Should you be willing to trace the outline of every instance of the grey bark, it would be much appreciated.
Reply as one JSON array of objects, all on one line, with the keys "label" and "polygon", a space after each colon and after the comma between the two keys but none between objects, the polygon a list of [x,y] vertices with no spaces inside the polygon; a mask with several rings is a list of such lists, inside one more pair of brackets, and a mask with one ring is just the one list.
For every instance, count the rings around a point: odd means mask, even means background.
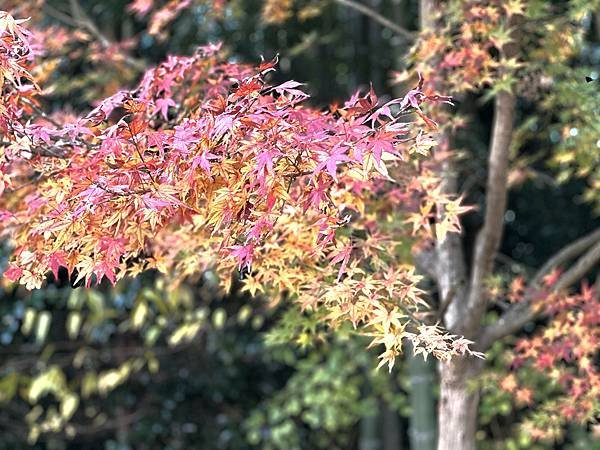
[{"label": "grey bark", "polygon": [[450,361],[440,363],[440,385],[441,391],[439,407],[439,431],[438,450],[476,450],[477,415],[479,402],[479,392],[470,384],[480,376],[483,368],[483,361],[472,358],[455,358]]}]

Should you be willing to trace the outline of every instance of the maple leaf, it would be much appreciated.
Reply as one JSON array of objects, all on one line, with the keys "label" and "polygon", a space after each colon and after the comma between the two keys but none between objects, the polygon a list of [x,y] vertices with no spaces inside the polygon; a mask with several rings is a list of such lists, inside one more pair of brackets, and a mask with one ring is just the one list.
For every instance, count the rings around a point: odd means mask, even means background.
[{"label": "maple leaf", "polygon": [[257,165],[256,170],[259,174],[263,174],[265,168],[267,172],[273,172],[273,162],[274,158],[284,155],[279,149],[272,147],[265,150],[259,152],[257,158]]},{"label": "maple leaf", "polygon": [[49,256],[48,261],[48,266],[51,270],[53,274],[55,279],[58,280],[59,278],[58,273],[59,275],[59,267],[63,267],[67,268],[68,266],[64,253],[60,251],[54,252]]},{"label": "maple leaf", "polygon": [[160,113],[165,121],[168,120],[168,107],[174,107],[178,104],[171,98],[160,98],[155,101],[155,105],[154,114]]},{"label": "maple leaf", "polygon": [[[112,285],[115,285],[116,281],[116,276],[115,271],[116,267],[106,261],[101,261],[94,266],[93,272],[96,276],[96,283],[99,284],[104,276],[109,280]],[[91,284],[91,278],[87,278],[86,287],[89,287]]]},{"label": "maple leaf", "polygon": [[561,276],[562,272],[559,268],[554,268],[549,274],[545,275],[542,279],[544,285],[549,288],[553,286],[557,283]]},{"label": "maple leaf", "polygon": [[337,282],[339,283],[343,274],[345,273],[346,267],[348,263],[354,246],[350,243],[342,248],[342,250],[332,255],[331,256],[331,264],[336,264],[341,261],[341,265],[338,274],[337,278]]},{"label": "maple leaf", "polygon": [[310,208],[320,209],[322,203],[327,203],[329,200],[329,196],[328,192],[331,186],[330,182],[324,180],[323,177],[318,177],[316,183],[310,191],[307,196],[304,206],[304,213]]},{"label": "maple leaf", "polygon": [[4,277],[5,277],[11,281],[16,281],[21,277],[23,273],[23,269],[11,264],[3,273]]},{"label": "maple leaf", "polygon": [[229,247],[230,252],[230,256],[237,259],[238,270],[242,270],[244,267],[249,273],[253,259],[255,247],[255,243],[250,243],[245,245],[236,245]]},{"label": "maple leaf", "polygon": [[511,393],[515,392],[516,388],[517,390],[518,384],[515,375],[511,373],[512,374],[509,374],[504,378],[500,381],[500,388],[505,391]]},{"label": "maple leaf", "polygon": [[374,315],[369,322],[374,325],[380,323],[382,325],[384,333],[389,333],[392,327],[397,330],[402,330],[404,327],[402,321],[406,316],[400,312],[397,308],[388,309],[384,306],[377,303]]},{"label": "maple leaf", "polygon": [[39,125],[34,124],[29,126],[27,130],[29,135],[43,142],[47,145],[51,145],[51,136],[56,134],[56,130],[50,129],[46,127]]},{"label": "maple leaf", "polygon": [[74,139],[79,136],[86,135],[93,135],[93,132],[86,126],[85,126],[83,121],[79,120],[75,123],[69,123],[64,126],[63,130],[70,139]]},{"label": "maple leaf", "polygon": [[514,15],[523,15],[525,12],[525,5],[522,0],[509,0],[502,5],[506,12],[508,18]]},{"label": "maple leaf", "polygon": [[278,54],[270,61],[266,61],[266,63],[261,55],[261,61],[262,61],[258,68],[258,72],[263,73],[261,74],[267,73],[273,70],[278,63],[279,61],[279,56]]},{"label": "maple leaf", "polygon": [[304,99],[310,96],[301,90],[297,89],[298,87],[303,86],[303,84],[292,80],[290,80],[272,88],[276,92],[281,95],[291,95],[293,98]]},{"label": "maple leaf", "polygon": [[375,135],[371,142],[373,154],[376,164],[381,164],[382,154],[385,152],[392,155],[397,154],[393,143],[391,139],[396,134],[393,132],[385,132],[380,129]]},{"label": "maple leaf", "polygon": [[242,287],[240,292],[249,292],[252,297],[255,297],[257,292],[264,293],[264,289],[261,283],[257,281],[257,279],[251,275],[249,275],[244,278]]},{"label": "maple leaf", "polygon": [[133,0],[127,7],[128,10],[135,13],[141,18],[148,14],[152,8],[155,0]]},{"label": "maple leaf", "polygon": [[514,392],[516,401],[521,404],[530,405],[533,403],[533,392],[531,389],[527,388],[519,388]]},{"label": "maple leaf", "polygon": [[0,35],[5,32],[6,32],[13,36],[19,37],[22,40],[26,42],[31,33],[19,25],[30,20],[29,18],[25,19],[16,19],[6,11],[0,11]]},{"label": "maple leaf", "polygon": [[535,362],[535,367],[539,369],[540,370],[544,370],[549,368],[553,366],[555,361],[555,357],[552,355],[548,353],[544,353],[539,355],[538,355]]},{"label": "maple leaf", "polygon": [[243,81],[238,88],[234,90],[234,94],[235,94],[234,98],[243,97],[247,96],[253,93],[257,92],[262,88],[262,84],[258,78],[251,78]]},{"label": "maple leaf", "polygon": [[337,146],[339,147],[334,148],[331,153],[327,154],[322,160],[315,168],[312,175],[318,175],[325,167],[328,174],[337,182],[337,165],[344,162],[350,161],[350,159],[347,155],[348,148]]}]

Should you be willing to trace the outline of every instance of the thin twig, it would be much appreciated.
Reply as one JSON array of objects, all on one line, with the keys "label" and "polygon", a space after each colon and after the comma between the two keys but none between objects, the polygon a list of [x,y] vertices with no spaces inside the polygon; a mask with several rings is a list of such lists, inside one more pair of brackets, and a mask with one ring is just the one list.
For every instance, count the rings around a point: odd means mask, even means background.
[{"label": "thin twig", "polygon": [[353,9],[365,15],[386,28],[387,28],[409,41],[413,41],[415,37],[414,33],[409,31],[383,16],[371,8],[354,0],[332,0],[335,2]]}]

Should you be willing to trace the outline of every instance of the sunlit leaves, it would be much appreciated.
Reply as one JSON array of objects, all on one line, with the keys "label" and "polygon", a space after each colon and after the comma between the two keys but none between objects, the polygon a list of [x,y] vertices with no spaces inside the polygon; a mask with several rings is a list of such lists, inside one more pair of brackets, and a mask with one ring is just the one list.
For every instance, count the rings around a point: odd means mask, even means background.
[{"label": "sunlit leaves", "polygon": [[[27,108],[35,99],[35,92],[24,106],[7,96],[17,114],[6,115],[6,128],[11,130],[3,172],[12,182],[1,198],[1,207],[15,218],[1,230],[14,241],[13,261],[5,275],[29,288],[39,288],[50,271],[57,280],[65,270],[75,284],[100,284],[104,278],[113,284],[124,277],[155,269],[172,277],[174,289],[181,280],[211,270],[220,277],[222,288],[229,289],[232,274],[238,273],[247,292],[268,294],[276,302],[285,293],[304,310],[326,308],[330,327],[348,321],[386,347],[384,361],[391,367],[405,337],[413,341],[416,351],[442,358],[469,352],[466,342],[448,335],[436,327],[423,327],[414,314],[426,305],[417,286],[420,279],[411,268],[396,269],[396,246],[409,231],[401,224],[394,228],[379,225],[410,213],[414,234],[426,239],[435,237],[429,221],[438,221],[434,231],[441,240],[449,232],[458,232],[458,215],[465,211],[458,200],[448,198],[439,191],[439,181],[418,164],[435,141],[421,128],[437,126],[420,110],[423,102],[450,102],[450,98],[422,91],[423,79],[403,97],[381,105],[373,89],[366,93],[357,92],[341,107],[325,112],[303,105],[308,96],[296,80],[269,87],[264,78],[277,62],[262,63],[259,68],[224,61],[217,45],[209,45],[186,57],[169,56],[165,62],[147,71],[136,88],[111,95],[82,117],[48,120],[39,107]],[[193,318],[170,332],[169,342],[175,345],[193,338],[198,332],[203,318]],[[132,312],[131,326],[142,331],[153,310],[147,301],[140,301]],[[185,6],[184,2],[153,14],[155,33]],[[74,313],[69,320],[69,335],[76,336],[85,327]],[[12,25],[9,37],[27,42],[27,33]],[[141,15],[148,13],[153,5],[136,1],[132,8]]]}]

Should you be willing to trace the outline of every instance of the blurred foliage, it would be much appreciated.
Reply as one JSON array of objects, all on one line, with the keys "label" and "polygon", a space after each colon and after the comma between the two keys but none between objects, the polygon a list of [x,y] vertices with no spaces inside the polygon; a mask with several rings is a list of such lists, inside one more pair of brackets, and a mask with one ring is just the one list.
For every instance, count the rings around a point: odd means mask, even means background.
[{"label": "blurred foliage", "polygon": [[[497,450],[548,450],[558,448],[566,450],[593,449],[600,449],[600,430],[597,425],[583,426],[574,424],[569,426],[561,440],[554,442],[538,442],[532,441],[522,423],[528,420],[536,421],[537,412],[530,407],[534,404],[534,399],[529,400],[528,396],[523,396],[523,400],[514,400],[520,396],[511,391],[513,387],[513,376],[509,368],[510,356],[514,343],[512,338],[501,342],[496,342],[488,353],[488,365],[483,376],[476,387],[481,389],[480,422],[482,429],[477,435],[482,448]],[[519,376],[531,390],[536,399],[548,399],[559,393],[561,388],[548,383],[548,379],[537,371],[529,369],[519,371]]]},{"label": "blurred foliage", "polygon": [[[207,274],[198,286],[183,285],[173,292],[165,289],[164,279],[149,277],[129,284],[120,282],[114,289],[90,290],[50,287],[24,298],[6,286],[2,293],[3,341],[0,386],[0,426],[14,430],[0,439],[0,448],[83,448],[103,441],[102,448],[249,448],[346,448],[356,438],[355,425],[365,415],[374,414],[380,397],[406,413],[405,394],[394,394],[394,378],[373,370],[377,357],[364,351],[365,341],[347,331],[326,342],[311,330],[312,326],[298,327],[302,320],[291,316],[297,312],[267,308],[264,301],[248,299],[236,291],[225,297],[217,293]],[[305,350],[277,343],[283,338],[295,340],[304,335]],[[269,329],[266,341],[261,335]]]},{"label": "blurred foliage", "polygon": [[327,346],[318,346],[309,351],[304,358],[298,359],[289,345],[278,344],[269,346],[275,360],[284,361],[295,369],[284,387],[273,396],[260,404],[252,413],[246,422],[248,442],[264,449],[293,449],[316,448],[347,449],[356,437],[353,427],[361,417],[376,415],[379,406],[377,400],[383,397],[397,409],[407,407],[405,395],[394,395],[393,379],[382,373],[373,371],[373,355],[363,352],[365,342],[342,331]]}]

